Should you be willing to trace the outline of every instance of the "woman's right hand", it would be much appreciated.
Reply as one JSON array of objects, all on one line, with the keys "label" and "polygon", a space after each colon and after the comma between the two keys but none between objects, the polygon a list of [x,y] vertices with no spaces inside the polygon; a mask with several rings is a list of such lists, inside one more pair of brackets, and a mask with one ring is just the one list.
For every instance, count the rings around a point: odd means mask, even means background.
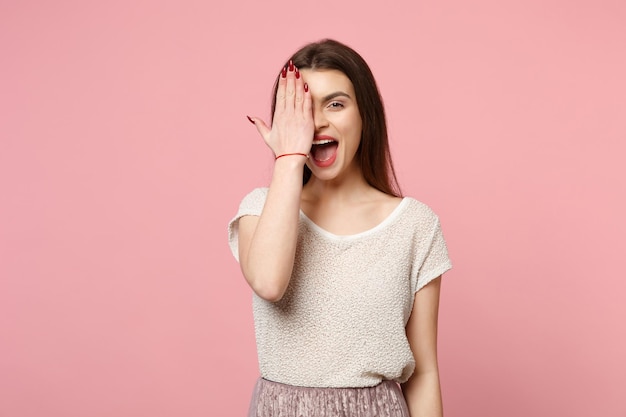
[{"label": "woman's right hand", "polygon": [[280,74],[276,96],[276,104],[271,129],[261,118],[248,117],[254,124],[266,143],[276,156],[291,153],[300,153],[308,155],[310,151],[314,135],[314,122],[312,112],[312,101],[310,93],[297,68],[290,61],[288,66],[284,68]]}]

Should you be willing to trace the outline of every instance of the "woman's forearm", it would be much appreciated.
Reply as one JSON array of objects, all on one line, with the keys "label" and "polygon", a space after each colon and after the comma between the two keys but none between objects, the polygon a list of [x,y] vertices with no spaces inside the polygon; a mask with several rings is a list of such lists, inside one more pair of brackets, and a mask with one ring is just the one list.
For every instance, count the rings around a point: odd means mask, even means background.
[{"label": "woman's forearm", "polygon": [[410,412],[410,417],[443,417],[443,410],[439,376],[438,371],[433,371],[422,373],[415,373],[402,387],[403,392]]},{"label": "woman's forearm", "polygon": [[297,155],[278,159],[275,163],[272,179],[263,211],[259,218],[248,248],[246,259],[242,259],[242,269],[245,277],[252,288],[260,297],[272,301],[278,301],[283,295],[288,285],[292,273],[296,247],[302,186],[302,174],[304,162],[304,157]]}]

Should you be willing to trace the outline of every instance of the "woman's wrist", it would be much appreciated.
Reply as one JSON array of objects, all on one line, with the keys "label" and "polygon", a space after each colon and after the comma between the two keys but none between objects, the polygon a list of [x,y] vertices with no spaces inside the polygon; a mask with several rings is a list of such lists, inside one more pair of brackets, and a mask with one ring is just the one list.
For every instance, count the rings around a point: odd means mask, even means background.
[{"label": "woman's wrist", "polygon": [[294,152],[286,152],[284,153],[280,153],[275,156],[275,161],[274,165],[277,166],[290,167],[294,167],[301,170],[308,159],[309,155],[304,153]]},{"label": "woman's wrist", "polygon": [[300,155],[286,155],[283,157],[279,157],[275,159],[274,166],[274,170],[277,170],[283,172],[297,171],[300,175],[305,164],[308,159],[308,157]]},{"label": "woman's wrist", "polygon": [[298,156],[305,157],[307,160],[309,157],[309,155],[304,153],[294,152],[296,153],[286,153],[280,154],[275,157],[275,160],[278,160],[279,158],[286,157],[293,157]]}]

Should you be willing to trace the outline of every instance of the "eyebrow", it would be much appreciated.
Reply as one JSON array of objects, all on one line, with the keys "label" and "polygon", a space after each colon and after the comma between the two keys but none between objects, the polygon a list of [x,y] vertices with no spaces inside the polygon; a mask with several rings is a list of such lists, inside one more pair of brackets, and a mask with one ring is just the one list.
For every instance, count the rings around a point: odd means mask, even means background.
[{"label": "eyebrow", "polygon": [[330,94],[324,97],[323,97],[322,101],[325,102],[333,99],[337,97],[346,97],[350,99],[352,99],[350,95],[344,92],[339,91]]}]

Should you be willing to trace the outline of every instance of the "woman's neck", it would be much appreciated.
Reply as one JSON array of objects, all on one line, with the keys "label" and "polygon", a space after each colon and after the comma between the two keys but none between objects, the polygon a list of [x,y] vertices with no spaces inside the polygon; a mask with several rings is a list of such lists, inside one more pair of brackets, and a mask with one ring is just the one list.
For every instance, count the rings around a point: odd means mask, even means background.
[{"label": "woman's neck", "polygon": [[373,191],[378,191],[366,182],[360,170],[350,175],[346,175],[341,178],[325,181],[312,176],[304,187],[303,192],[303,197],[308,200],[323,201],[348,202],[357,200],[361,200],[366,196]]}]

